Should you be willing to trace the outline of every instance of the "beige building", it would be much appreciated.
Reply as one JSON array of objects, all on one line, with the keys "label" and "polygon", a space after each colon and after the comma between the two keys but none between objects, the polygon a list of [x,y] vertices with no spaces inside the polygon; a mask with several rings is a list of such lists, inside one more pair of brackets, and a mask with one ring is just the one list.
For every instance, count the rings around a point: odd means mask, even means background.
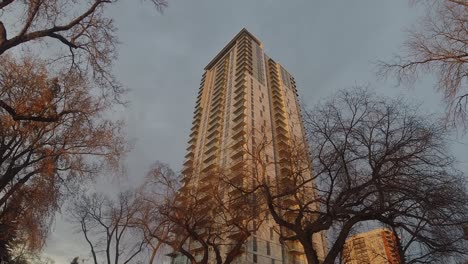
[{"label": "beige building", "polygon": [[368,232],[360,233],[352,236],[347,239],[343,252],[343,259],[345,264],[400,264],[396,241],[396,237],[392,231],[386,228],[379,228]]},{"label": "beige building", "polygon": [[[201,190],[210,182],[203,177],[209,177],[209,171],[217,167],[228,168],[231,178],[245,182],[245,175],[242,170],[248,160],[246,151],[253,151],[256,142],[273,142],[267,146],[263,158],[268,162],[280,161],[283,150],[294,140],[305,144],[303,126],[301,121],[295,80],[290,73],[264,53],[262,43],[244,28],[214,57],[205,68],[196,102],[193,121],[183,173],[197,175],[195,180],[191,180],[191,186]],[[245,254],[239,259],[238,263],[283,263],[306,264],[300,245],[293,244],[285,246],[280,244],[277,233],[272,231],[274,224],[270,219],[250,240],[246,246]],[[320,259],[324,256],[323,236],[316,236],[313,241],[317,246]],[[283,168],[274,165],[266,172],[271,179],[276,179]]]}]

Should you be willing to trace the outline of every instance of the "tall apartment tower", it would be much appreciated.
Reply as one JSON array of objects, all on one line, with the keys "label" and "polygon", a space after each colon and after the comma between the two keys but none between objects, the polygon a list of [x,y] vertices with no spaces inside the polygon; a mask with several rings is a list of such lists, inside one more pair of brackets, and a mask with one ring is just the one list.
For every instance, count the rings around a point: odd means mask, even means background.
[{"label": "tall apartment tower", "polygon": [[[202,190],[206,181],[203,177],[209,177],[207,172],[216,167],[228,168],[233,179],[237,177],[248,177],[241,171],[246,162],[246,150],[252,150],[256,141],[265,141],[272,142],[265,151],[267,161],[279,161],[284,149],[290,145],[292,140],[305,142],[303,126],[301,119],[295,80],[290,73],[264,53],[262,43],[246,29],[242,29],[207,65],[203,74],[197,99],[186,158],[182,173],[196,175],[195,184]],[[268,224],[248,242],[246,253],[240,258],[239,263],[289,263],[300,264],[305,263],[305,257],[297,245],[288,249],[279,243],[278,236],[267,231],[273,223]],[[313,241],[320,248],[319,255],[323,259],[324,249],[323,236],[319,236]],[[267,176],[275,179],[281,171],[281,167],[272,167]]]},{"label": "tall apartment tower", "polygon": [[396,241],[396,237],[392,231],[386,228],[378,228],[364,233],[360,233],[352,236],[347,239],[343,252],[343,260],[345,264],[400,264]]}]

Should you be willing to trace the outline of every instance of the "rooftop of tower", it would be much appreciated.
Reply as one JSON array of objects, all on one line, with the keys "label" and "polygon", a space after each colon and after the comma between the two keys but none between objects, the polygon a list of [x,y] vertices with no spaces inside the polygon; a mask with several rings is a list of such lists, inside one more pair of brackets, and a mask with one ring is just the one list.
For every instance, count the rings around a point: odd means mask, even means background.
[{"label": "rooftop of tower", "polygon": [[242,28],[242,30],[221,50],[208,64],[205,68],[205,70],[208,70],[221,58],[234,46],[237,40],[238,39],[245,34],[246,34],[255,41],[258,45],[262,47],[262,43],[251,33],[245,28]]}]

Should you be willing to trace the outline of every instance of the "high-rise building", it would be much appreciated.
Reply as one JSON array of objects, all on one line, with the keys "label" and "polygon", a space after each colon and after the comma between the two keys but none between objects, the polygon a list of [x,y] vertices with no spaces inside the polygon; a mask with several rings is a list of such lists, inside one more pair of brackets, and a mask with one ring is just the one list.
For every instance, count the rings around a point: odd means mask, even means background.
[{"label": "high-rise building", "polygon": [[[210,183],[203,177],[210,177],[209,171],[217,167],[228,168],[231,179],[245,180],[246,175],[243,170],[246,163],[246,151],[255,149],[256,142],[271,142],[265,150],[263,158],[268,162],[279,162],[285,149],[295,141],[305,143],[304,131],[301,119],[295,80],[287,70],[265,54],[262,43],[246,29],[242,29],[207,65],[203,74],[196,103],[191,131],[183,173],[191,175],[191,187],[201,190]],[[270,231],[274,224],[271,220],[247,242],[245,253],[239,259],[239,263],[289,263],[300,264],[305,263],[305,257],[299,244],[286,246],[279,243],[278,235]],[[313,238],[320,258],[324,256],[324,237],[320,235]],[[269,178],[277,179],[283,167],[274,166],[267,173]]]},{"label": "high-rise building", "polygon": [[386,228],[379,228],[366,232],[357,234],[352,236],[347,239],[343,251],[343,260],[345,264],[398,264],[400,263],[396,240],[395,233]]}]

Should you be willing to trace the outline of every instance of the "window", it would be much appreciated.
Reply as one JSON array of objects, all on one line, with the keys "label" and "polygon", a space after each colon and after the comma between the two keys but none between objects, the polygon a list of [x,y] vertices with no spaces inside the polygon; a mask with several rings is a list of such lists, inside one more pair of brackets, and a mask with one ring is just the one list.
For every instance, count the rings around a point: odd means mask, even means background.
[{"label": "window", "polygon": [[255,254],[253,254],[253,261],[254,263],[258,263],[257,255]]},{"label": "window", "polygon": [[269,155],[266,155],[266,161],[268,164],[269,160]]},{"label": "window", "polygon": [[253,246],[252,250],[256,252],[257,250],[257,238],[255,237],[253,237]]},{"label": "window", "polygon": [[273,240],[274,231],[273,228],[270,228],[270,240]]},{"label": "window", "polygon": [[266,106],[262,105],[262,110],[265,111],[265,107]]},{"label": "window", "polygon": [[267,255],[270,255],[271,254],[270,243],[269,241],[265,242],[268,243],[266,245]]},{"label": "window", "polygon": [[[263,111],[260,111],[260,116],[263,117]],[[263,131],[262,130],[262,132],[263,132]]]},{"label": "window", "polygon": [[271,259],[271,264],[275,264],[275,259]]}]

